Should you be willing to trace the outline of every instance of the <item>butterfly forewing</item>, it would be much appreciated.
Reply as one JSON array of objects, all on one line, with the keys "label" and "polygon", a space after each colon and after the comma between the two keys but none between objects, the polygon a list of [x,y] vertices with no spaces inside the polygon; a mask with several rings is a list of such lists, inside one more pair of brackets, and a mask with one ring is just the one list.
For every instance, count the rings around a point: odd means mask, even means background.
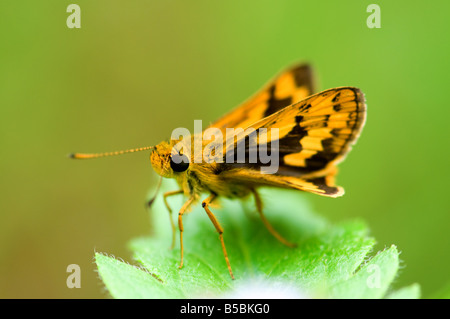
[{"label": "butterfly forewing", "polygon": [[[335,165],[343,159],[358,136],[365,120],[365,105],[363,95],[359,89],[351,87],[342,87],[324,91],[311,96],[297,103],[287,106],[249,126],[257,130],[264,127],[268,132],[273,128],[278,128],[279,170],[273,175],[262,174],[260,170],[262,163],[224,163],[223,177],[250,183],[302,189],[308,191],[327,196],[339,196],[343,194],[343,189],[334,186],[334,177],[336,173]],[[238,152],[237,147],[246,137],[242,136],[227,152]],[[261,135],[258,142],[267,141],[270,146],[273,137]]]},{"label": "butterfly forewing", "polygon": [[245,103],[230,112],[211,125],[210,127],[220,128],[224,133],[227,128],[245,128],[266,117],[296,102],[303,100],[314,93],[314,85],[312,68],[308,65],[304,64],[293,67],[283,72],[279,75]]}]

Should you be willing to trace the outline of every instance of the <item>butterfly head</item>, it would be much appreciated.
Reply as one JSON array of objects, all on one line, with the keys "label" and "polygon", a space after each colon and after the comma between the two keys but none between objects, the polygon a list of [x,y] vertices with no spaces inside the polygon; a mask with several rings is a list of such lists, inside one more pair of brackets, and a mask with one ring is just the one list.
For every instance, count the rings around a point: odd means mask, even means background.
[{"label": "butterfly head", "polygon": [[170,178],[174,178],[177,174],[185,172],[189,167],[189,158],[180,151],[176,151],[174,147],[174,142],[162,142],[156,146],[151,153],[150,158],[151,163],[154,171],[163,177]]}]

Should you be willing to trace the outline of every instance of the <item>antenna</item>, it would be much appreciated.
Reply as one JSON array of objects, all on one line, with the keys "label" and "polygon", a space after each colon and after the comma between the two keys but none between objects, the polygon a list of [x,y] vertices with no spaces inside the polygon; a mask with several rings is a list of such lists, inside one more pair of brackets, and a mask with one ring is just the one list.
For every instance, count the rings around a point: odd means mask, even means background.
[{"label": "antenna", "polygon": [[78,159],[91,159],[95,158],[112,156],[125,154],[127,153],[131,153],[148,150],[149,150],[155,147],[153,146],[146,146],[148,147],[143,147],[139,148],[124,150],[111,152],[99,153],[73,153],[68,155],[69,158]]}]

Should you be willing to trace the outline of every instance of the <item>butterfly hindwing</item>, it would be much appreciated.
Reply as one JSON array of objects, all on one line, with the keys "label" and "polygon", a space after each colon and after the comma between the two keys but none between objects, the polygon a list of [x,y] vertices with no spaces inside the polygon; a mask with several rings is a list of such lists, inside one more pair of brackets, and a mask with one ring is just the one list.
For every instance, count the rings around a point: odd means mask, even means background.
[{"label": "butterfly hindwing", "polygon": [[303,178],[295,176],[275,175],[261,174],[260,171],[253,169],[233,169],[228,171],[224,171],[222,177],[225,181],[239,185],[244,184],[251,187],[266,186],[272,186],[276,187],[296,189],[329,197],[338,197],[344,195],[344,188],[335,185],[335,175],[337,171],[336,167],[330,167],[326,175],[317,177]]},{"label": "butterfly hindwing", "polygon": [[334,197],[338,197],[344,195],[344,189],[341,187],[335,185],[335,176],[337,172],[337,169],[334,165],[327,170],[327,174],[324,176],[309,178],[300,178],[293,176],[285,177],[281,178],[289,185],[289,188],[293,188],[298,189],[309,192],[318,194],[323,196]]}]

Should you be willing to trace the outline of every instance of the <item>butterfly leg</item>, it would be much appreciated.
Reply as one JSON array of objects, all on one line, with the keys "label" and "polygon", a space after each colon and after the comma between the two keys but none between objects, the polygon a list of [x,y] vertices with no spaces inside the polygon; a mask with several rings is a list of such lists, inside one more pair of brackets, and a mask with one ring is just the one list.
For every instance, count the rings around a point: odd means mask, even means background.
[{"label": "butterfly leg", "polygon": [[219,238],[221,242],[223,252],[231,278],[235,280],[228,257],[225,245],[223,238],[223,229],[215,216],[210,210],[208,206],[217,196],[216,194],[211,194],[209,197],[202,202],[202,206],[205,210],[208,216],[219,234]]},{"label": "butterfly leg", "polygon": [[179,212],[178,218],[178,222],[180,233],[180,240],[181,258],[179,268],[182,268],[183,264],[183,254],[184,250],[183,243],[183,230],[182,217],[185,212],[195,199],[194,197],[190,197],[183,205]]},{"label": "butterfly leg", "polygon": [[271,225],[265,217],[263,213],[262,205],[262,201],[259,195],[255,189],[251,189],[254,195],[256,206],[262,220],[262,221],[270,233],[283,244],[289,247],[296,247],[297,245],[288,241],[281,236]]},{"label": "butterfly leg", "polygon": [[183,190],[178,190],[176,191],[170,191],[163,194],[164,203],[169,213],[170,220],[171,224],[172,232],[172,240],[171,249],[173,249],[175,244],[175,236],[176,228],[174,222],[172,218],[172,210],[167,201],[167,197],[183,193]]}]

